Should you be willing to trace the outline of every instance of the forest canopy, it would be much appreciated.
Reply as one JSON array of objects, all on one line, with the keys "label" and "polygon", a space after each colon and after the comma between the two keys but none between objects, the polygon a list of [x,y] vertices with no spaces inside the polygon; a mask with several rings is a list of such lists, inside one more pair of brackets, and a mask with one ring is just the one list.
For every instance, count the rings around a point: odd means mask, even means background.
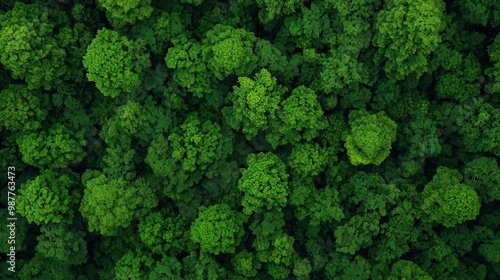
[{"label": "forest canopy", "polygon": [[0,196],[2,228],[0,232],[1,274],[7,279],[104,280],[148,279],[315,280],[449,279],[500,280],[500,81],[500,1],[444,0],[133,0],[4,0],[0,2]]}]

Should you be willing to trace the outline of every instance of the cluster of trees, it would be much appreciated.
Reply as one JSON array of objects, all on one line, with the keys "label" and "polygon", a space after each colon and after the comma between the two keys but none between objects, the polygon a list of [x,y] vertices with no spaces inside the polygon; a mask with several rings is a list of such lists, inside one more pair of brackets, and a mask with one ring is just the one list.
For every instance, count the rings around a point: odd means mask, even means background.
[{"label": "cluster of trees", "polygon": [[[200,279],[500,279],[500,59],[500,2],[491,0],[311,0],[141,0],[131,1],[109,0],[0,1],[0,105],[1,221],[7,221],[7,165],[16,168],[16,273],[11,273],[5,260],[0,265],[3,274],[10,279]],[[10,250],[7,231],[0,231],[2,261]]]}]

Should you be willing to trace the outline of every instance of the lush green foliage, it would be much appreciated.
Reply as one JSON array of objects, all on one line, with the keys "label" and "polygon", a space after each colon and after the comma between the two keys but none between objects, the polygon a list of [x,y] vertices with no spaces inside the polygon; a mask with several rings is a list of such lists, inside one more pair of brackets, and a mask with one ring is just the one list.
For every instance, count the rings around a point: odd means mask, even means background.
[{"label": "lush green foliage", "polygon": [[105,96],[116,97],[123,92],[130,93],[141,84],[142,79],[144,76],[144,69],[151,65],[145,49],[144,41],[132,41],[113,30],[103,29],[98,31],[97,35],[89,46],[83,60],[83,65],[88,71],[87,76],[88,80],[96,82],[96,86]]},{"label": "lush green foliage", "polygon": [[215,204],[204,210],[201,210],[197,218],[191,225],[191,237],[193,241],[200,244],[201,250],[217,255],[221,253],[234,253],[236,245],[238,246],[244,233],[242,225],[245,219],[243,215],[230,209],[230,207],[226,204]]},{"label": "lush green foliage", "polygon": [[26,86],[20,85],[12,84],[0,93],[0,120],[2,120],[2,125],[9,130],[22,130],[26,131],[39,129],[41,126],[41,122],[47,117],[49,105],[47,96],[39,92],[28,90]]},{"label": "lush green foliage", "polygon": [[15,255],[15,267],[3,260],[0,266],[2,279],[203,280],[207,279],[256,280],[282,279],[313,280],[451,279],[500,280],[500,33],[500,2],[495,0],[234,0],[225,1],[185,0],[160,1],[156,0],[55,0],[51,1],[5,0],[0,1],[0,175],[0,219],[15,224],[15,241],[11,224],[0,232],[0,253]]},{"label": "lush green foliage", "polygon": [[436,50],[441,40],[440,32],[444,30],[445,26],[444,17],[445,3],[440,0],[433,0],[429,1],[423,0],[412,1],[406,0],[390,0],[378,14],[376,20],[376,27],[379,31],[374,37],[374,45],[379,47],[378,54],[381,60],[386,60],[384,67],[385,72],[399,80],[413,73],[419,76],[426,72],[429,54]]},{"label": "lush green foliage", "polygon": [[66,73],[66,67],[65,63],[66,55],[65,46],[59,44],[63,41],[57,39],[58,34],[57,29],[61,28],[61,33],[64,28],[61,24],[67,24],[64,20],[65,15],[52,12],[46,7],[35,4],[31,4],[27,5],[21,2],[16,2],[16,5],[4,15],[0,15],[0,61],[5,68],[9,70],[13,77],[25,80],[29,89],[34,89],[42,87],[48,89],[61,82],[61,77]]},{"label": "lush green foliage", "polygon": [[351,132],[345,136],[345,146],[351,162],[354,165],[365,164],[363,165],[371,164],[380,165],[390,153],[392,143],[396,140],[396,136],[397,124],[389,118],[382,112],[375,114],[370,114],[365,111],[352,111],[349,115],[349,123],[351,126]]},{"label": "lush green foliage", "polygon": [[76,189],[78,183],[75,179],[75,174],[65,174],[59,175],[50,169],[46,169],[34,179],[27,181],[19,191],[18,202],[18,212],[22,215],[31,223],[33,222],[38,224],[59,223],[63,222],[71,224],[74,213],[74,208],[79,201],[80,196]]}]

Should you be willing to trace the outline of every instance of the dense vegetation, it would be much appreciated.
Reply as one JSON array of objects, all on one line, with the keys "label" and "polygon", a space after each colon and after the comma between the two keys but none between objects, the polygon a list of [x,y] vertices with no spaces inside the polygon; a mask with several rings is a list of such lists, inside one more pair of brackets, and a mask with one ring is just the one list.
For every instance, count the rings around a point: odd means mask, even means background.
[{"label": "dense vegetation", "polygon": [[[22,1],[4,0],[0,2],[0,110],[1,220],[7,224],[8,182],[16,182],[15,274],[8,270],[9,232],[3,223],[0,238],[1,274],[11,279],[188,279],[348,279],[500,279],[500,35],[500,1],[490,0],[217,0],[80,0]],[[15,176],[7,176],[8,167],[15,167]]]}]

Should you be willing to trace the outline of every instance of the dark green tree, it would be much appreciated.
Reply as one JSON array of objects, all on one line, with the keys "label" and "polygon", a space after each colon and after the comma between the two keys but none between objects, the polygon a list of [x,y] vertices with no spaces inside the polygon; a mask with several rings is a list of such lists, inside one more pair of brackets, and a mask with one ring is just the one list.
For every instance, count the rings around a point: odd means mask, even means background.
[{"label": "dark green tree", "polygon": [[500,189],[497,187],[500,183],[500,170],[498,162],[495,158],[483,157],[479,157],[466,164],[464,171],[464,183],[472,187],[479,195],[482,203],[488,203],[495,200],[500,200]]},{"label": "dark green tree", "polygon": [[378,49],[376,59],[384,63],[384,69],[388,77],[392,79],[400,80],[413,73],[419,76],[426,72],[428,65],[428,56],[437,49],[438,45],[442,40],[440,33],[445,29],[446,24],[444,19],[445,3],[441,0],[424,1],[392,0],[387,2],[384,7],[377,15],[376,20],[375,27],[378,31],[373,38],[373,43]]},{"label": "dark green tree", "polygon": [[61,83],[64,74],[66,73],[67,67],[65,63],[67,55],[63,41],[58,39],[58,33],[65,29],[63,24],[68,24],[65,14],[57,11],[51,11],[45,6],[37,4],[25,4],[22,2],[16,2],[13,8],[4,14],[0,14],[0,61],[7,70],[9,70],[13,77],[17,79],[25,79],[28,89],[32,90],[43,87],[48,90]]},{"label": "dark green tree", "polygon": [[303,140],[310,141],[319,136],[320,132],[327,126],[327,122],[317,96],[313,90],[303,86],[299,86],[298,88],[294,89],[289,97],[282,101],[280,105],[281,109],[277,110],[277,117],[276,121],[271,121],[271,132],[265,136],[275,149],[278,145],[295,144]]},{"label": "dark green tree", "polygon": [[108,19],[115,28],[119,28],[123,27],[127,24],[133,24],[137,21],[146,19],[151,15],[153,11],[153,7],[150,6],[152,0],[147,0],[129,1],[125,2],[113,0],[98,0],[97,2],[99,6],[103,8],[106,12]]},{"label": "dark green tree", "polygon": [[209,70],[212,71],[216,78],[222,80],[232,74],[236,75],[240,77],[249,75],[257,66],[257,58],[253,50],[256,39],[254,34],[244,29],[237,29],[231,26],[218,24],[206,33],[203,41],[204,47],[202,51],[203,59],[207,62]]}]

